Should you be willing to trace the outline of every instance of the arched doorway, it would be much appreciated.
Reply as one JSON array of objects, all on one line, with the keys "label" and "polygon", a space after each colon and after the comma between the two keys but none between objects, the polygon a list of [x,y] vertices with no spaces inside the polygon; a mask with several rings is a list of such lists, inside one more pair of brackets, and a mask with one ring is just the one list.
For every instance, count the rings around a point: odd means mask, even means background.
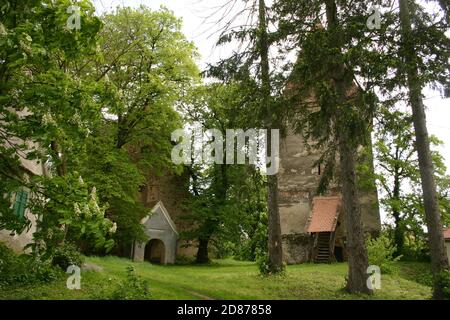
[{"label": "arched doorway", "polygon": [[165,247],[164,242],[158,239],[152,239],[146,244],[144,256],[144,260],[157,264],[164,264],[165,262]]}]

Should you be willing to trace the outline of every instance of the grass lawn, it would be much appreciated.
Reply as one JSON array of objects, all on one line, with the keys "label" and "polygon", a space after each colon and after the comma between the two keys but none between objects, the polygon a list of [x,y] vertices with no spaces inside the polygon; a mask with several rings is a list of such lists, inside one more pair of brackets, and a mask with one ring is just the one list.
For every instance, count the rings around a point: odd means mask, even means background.
[{"label": "grass lawn", "polygon": [[419,263],[397,263],[398,273],[391,275],[382,275],[380,290],[376,290],[374,295],[369,297],[349,294],[342,291],[348,266],[344,263],[329,264],[305,264],[288,266],[285,276],[260,277],[255,263],[230,260],[217,260],[208,265],[183,265],[165,266],[153,265],[149,263],[134,263],[126,259],[114,257],[89,257],[86,261],[104,267],[102,272],[88,271],[82,273],[81,290],[70,290],[66,288],[66,277],[51,283],[31,286],[3,289],[0,293],[0,299],[99,299],[99,293],[106,293],[112,290],[117,282],[126,277],[126,267],[130,265],[134,266],[137,275],[148,280],[153,298],[160,299],[313,299],[429,299],[431,295],[431,287],[419,283],[426,283],[422,277],[427,273],[428,265]]}]

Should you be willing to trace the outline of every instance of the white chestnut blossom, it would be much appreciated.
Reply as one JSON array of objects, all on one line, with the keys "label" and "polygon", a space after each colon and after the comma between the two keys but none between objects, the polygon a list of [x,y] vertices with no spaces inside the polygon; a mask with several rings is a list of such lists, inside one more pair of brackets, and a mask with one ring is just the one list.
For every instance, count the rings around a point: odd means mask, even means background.
[{"label": "white chestnut blossom", "polygon": [[109,230],[110,233],[115,233],[117,230],[117,224],[114,222],[112,226]]}]

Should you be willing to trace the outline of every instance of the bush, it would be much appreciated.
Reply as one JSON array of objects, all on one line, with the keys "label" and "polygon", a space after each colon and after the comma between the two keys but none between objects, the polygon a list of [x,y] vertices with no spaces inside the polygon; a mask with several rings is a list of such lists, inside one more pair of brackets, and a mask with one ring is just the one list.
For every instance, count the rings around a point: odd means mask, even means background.
[{"label": "bush", "polygon": [[406,236],[404,245],[402,251],[402,261],[410,261],[427,262],[431,261],[430,253],[427,241],[419,237],[415,238],[411,236],[410,237]]},{"label": "bush", "polygon": [[394,271],[393,263],[400,260],[401,256],[394,258],[394,254],[396,251],[396,247],[389,238],[386,234],[382,234],[378,237],[369,239],[366,242],[369,264],[379,266],[382,273],[393,273]]},{"label": "bush", "polygon": [[213,242],[212,253],[212,254],[215,259],[224,259],[232,257],[235,250],[235,245],[233,242],[229,241],[225,241],[222,239]]},{"label": "bush", "polygon": [[16,256],[13,251],[0,242],[0,276],[4,274],[15,261],[16,260]]},{"label": "bush", "polygon": [[71,244],[66,244],[57,248],[56,248],[52,256],[52,265],[60,267],[65,272],[69,266],[73,265],[77,266],[81,268],[82,264],[83,264],[84,260],[81,254],[75,246]]},{"label": "bush", "polygon": [[134,268],[130,265],[127,269],[127,276],[125,280],[121,282],[116,290],[112,293],[111,298],[114,300],[146,300],[151,298],[148,281],[140,279],[135,273]]},{"label": "bush", "polygon": [[[121,281],[112,291],[102,290],[94,292],[91,296],[92,299],[101,300],[147,300],[151,299],[151,296],[149,288],[148,281],[140,279],[135,273],[134,268],[130,265],[127,269],[127,274],[126,279]],[[113,279],[109,279],[110,281]]]},{"label": "bush", "polygon": [[436,286],[440,288],[441,289],[443,293],[444,299],[450,299],[450,272],[449,270],[445,270],[438,274],[437,274],[434,281],[436,282]]},{"label": "bush", "polygon": [[[257,228],[253,234],[247,238],[242,238],[236,245],[234,256],[237,260],[250,261],[256,261],[262,252],[267,252],[268,248],[267,246],[268,242],[267,221],[258,223]],[[263,220],[267,220],[266,215]]]},{"label": "bush", "polygon": [[259,271],[262,276],[266,276],[270,274],[270,260],[268,255],[261,255],[261,256],[257,258],[257,263],[259,270]]},{"label": "bush", "polygon": [[59,272],[50,263],[40,260],[39,257],[33,257],[25,254],[19,255],[16,254],[3,244],[0,243],[0,286],[11,285],[22,285],[31,284],[39,282],[49,282],[57,279]]}]

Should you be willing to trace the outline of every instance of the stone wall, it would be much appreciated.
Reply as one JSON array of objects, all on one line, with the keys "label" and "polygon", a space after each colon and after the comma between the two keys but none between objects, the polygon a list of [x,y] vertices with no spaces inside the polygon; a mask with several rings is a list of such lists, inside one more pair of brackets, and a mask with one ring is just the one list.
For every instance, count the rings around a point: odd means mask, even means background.
[{"label": "stone wall", "polygon": [[300,233],[296,234],[282,234],[283,261],[289,264],[304,263],[310,261],[311,247],[311,239],[309,235],[305,233]]}]

